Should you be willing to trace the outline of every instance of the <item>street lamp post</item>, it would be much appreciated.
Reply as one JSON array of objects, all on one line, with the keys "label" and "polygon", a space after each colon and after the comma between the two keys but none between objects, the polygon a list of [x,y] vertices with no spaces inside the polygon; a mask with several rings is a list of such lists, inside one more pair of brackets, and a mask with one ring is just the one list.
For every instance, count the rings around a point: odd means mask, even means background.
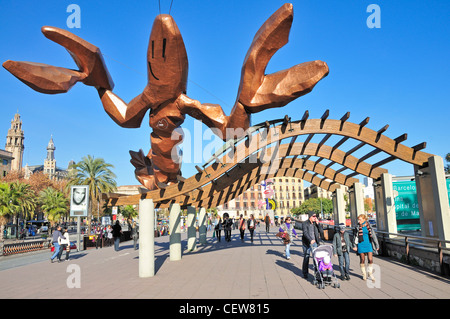
[{"label": "street lamp post", "polygon": [[323,219],[324,218],[323,213],[322,199],[320,196],[319,198],[321,206],[321,219]]}]

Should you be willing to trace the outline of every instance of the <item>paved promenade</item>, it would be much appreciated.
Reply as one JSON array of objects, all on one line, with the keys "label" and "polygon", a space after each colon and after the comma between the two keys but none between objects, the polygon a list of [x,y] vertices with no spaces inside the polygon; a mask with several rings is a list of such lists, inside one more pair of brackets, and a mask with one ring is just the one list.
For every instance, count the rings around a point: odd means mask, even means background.
[{"label": "paved promenade", "polygon": [[[375,285],[371,285],[361,279],[359,267],[359,258],[355,253],[351,253],[351,281],[340,281],[340,289],[328,286],[324,289],[318,289],[312,282],[314,273],[310,264],[310,274],[307,280],[301,276],[301,267],[303,255],[300,239],[291,246],[291,260],[284,258],[284,247],[275,236],[276,228],[272,228],[270,233],[265,232],[264,227],[259,227],[255,233],[254,244],[250,243],[248,231],[244,244],[240,241],[238,231],[233,231],[231,243],[223,241],[218,243],[212,237],[212,232],[208,232],[208,244],[199,246],[196,252],[183,252],[182,261],[169,261],[169,236],[155,238],[156,275],[150,278],[138,278],[138,250],[134,250],[131,241],[122,243],[118,253],[111,247],[77,252],[73,252],[70,261],[50,264],[50,251],[30,253],[25,256],[12,256],[0,257],[0,298],[87,299],[181,299],[185,300],[206,299],[370,299],[435,299],[450,298],[450,280],[420,269],[409,266],[389,258],[375,257],[374,264],[378,281]],[[340,275],[337,265],[337,259],[332,257],[336,274]],[[186,234],[182,234],[183,249],[187,246]]]}]

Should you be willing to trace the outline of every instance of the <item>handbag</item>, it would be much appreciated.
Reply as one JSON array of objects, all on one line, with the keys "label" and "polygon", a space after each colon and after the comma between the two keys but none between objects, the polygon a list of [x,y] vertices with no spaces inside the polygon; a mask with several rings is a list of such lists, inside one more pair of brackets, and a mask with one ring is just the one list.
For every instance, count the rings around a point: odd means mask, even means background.
[{"label": "handbag", "polygon": [[290,242],[290,237],[288,233],[282,232],[278,232],[276,235],[276,237],[278,237],[282,239],[284,244],[286,244]]}]

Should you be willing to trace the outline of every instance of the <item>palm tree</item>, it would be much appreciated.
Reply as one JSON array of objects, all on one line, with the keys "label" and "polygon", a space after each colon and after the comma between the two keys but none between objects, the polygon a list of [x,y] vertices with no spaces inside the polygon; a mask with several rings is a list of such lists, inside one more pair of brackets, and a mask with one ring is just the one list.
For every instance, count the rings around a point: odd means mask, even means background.
[{"label": "palm tree", "polygon": [[131,205],[127,205],[121,209],[120,212],[125,219],[131,219],[139,215],[136,209]]},{"label": "palm tree", "polygon": [[37,205],[35,193],[30,185],[25,183],[19,182],[15,182],[10,185],[11,189],[14,193],[14,198],[12,204],[14,205],[14,209],[15,217],[21,217],[25,219],[29,219],[34,215],[34,211]]},{"label": "palm tree", "polygon": [[3,235],[3,230],[4,226],[12,215],[15,223],[17,217],[21,217],[25,218],[30,217],[36,207],[36,201],[34,192],[29,185],[24,183],[18,182],[13,183],[0,183],[0,202],[1,230]]},{"label": "palm tree", "polygon": [[4,227],[8,221],[12,212],[11,206],[12,202],[13,193],[9,184],[7,183],[1,183],[0,181],[0,224],[1,224],[0,228],[1,232],[0,234],[0,238],[3,238],[3,233]]},{"label": "palm tree", "polygon": [[69,200],[67,198],[63,193],[51,187],[49,187],[40,192],[39,199],[42,209],[46,215],[48,220],[54,225],[56,221],[59,221],[62,217],[67,216]]},{"label": "palm tree", "polygon": [[87,157],[83,157],[81,161],[71,166],[75,170],[74,175],[67,185],[67,187],[74,185],[89,185],[89,194],[90,206],[88,220],[89,226],[92,214],[94,201],[96,201],[99,205],[101,193],[108,192],[115,192],[117,185],[115,181],[116,175],[109,169],[114,167],[114,166],[105,162],[103,158],[95,158],[89,154]]}]

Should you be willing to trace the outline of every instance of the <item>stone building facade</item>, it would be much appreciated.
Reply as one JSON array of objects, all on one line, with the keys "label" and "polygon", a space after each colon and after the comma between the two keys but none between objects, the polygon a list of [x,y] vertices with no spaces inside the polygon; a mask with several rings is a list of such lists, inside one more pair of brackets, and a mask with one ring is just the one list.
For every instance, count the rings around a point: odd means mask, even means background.
[{"label": "stone building facade", "polygon": [[25,136],[22,127],[22,122],[20,114],[17,112],[11,122],[11,126],[7,133],[6,140],[5,150],[0,150],[0,172],[1,176],[5,176],[10,171],[23,171],[25,178],[29,178],[34,172],[43,172],[48,175],[51,180],[59,180],[67,178],[69,174],[69,167],[76,162],[70,161],[67,169],[60,168],[56,166],[55,152],[56,148],[52,136],[47,146],[47,155],[43,164],[29,166],[28,164],[23,167],[23,158],[25,146],[24,143]]},{"label": "stone building facade", "polygon": [[268,210],[273,211],[273,216],[285,217],[291,214],[290,210],[295,207],[299,207],[304,202],[304,183],[302,179],[287,177],[277,177],[264,181],[263,183],[255,185],[234,199],[223,205],[217,207],[220,214],[226,212],[232,217],[237,217],[242,214],[247,219],[252,213],[255,218],[263,219]]},{"label": "stone building facade", "polygon": [[14,158],[12,155],[12,153],[5,150],[0,149],[0,177],[5,177],[11,170],[11,165],[12,161]]}]

